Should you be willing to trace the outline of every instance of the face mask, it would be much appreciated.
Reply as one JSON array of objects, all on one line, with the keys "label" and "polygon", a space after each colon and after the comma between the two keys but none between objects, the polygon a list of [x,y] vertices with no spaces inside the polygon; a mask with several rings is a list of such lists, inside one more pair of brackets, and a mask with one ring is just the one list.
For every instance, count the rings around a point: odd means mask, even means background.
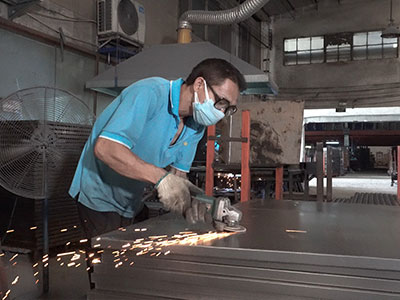
[{"label": "face mask", "polygon": [[214,107],[214,102],[209,96],[205,79],[204,82],[205,94],[206,98],[203,103],[199,103],[199,98],[197,92],[194,93],[193,113],[193,117],[196,122],[202,125],[207,126],[214,125],[225,116],[224,112],[219,110]]}]

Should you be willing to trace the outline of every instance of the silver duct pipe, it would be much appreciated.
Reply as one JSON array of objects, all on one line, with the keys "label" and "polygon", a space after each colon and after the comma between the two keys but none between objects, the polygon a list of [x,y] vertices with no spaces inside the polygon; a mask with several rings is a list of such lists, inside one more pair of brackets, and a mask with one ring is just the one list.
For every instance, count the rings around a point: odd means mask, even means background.
[{"label": "silver duct pipe", "polygon": [[268,0],[248,0],[243,3],[237,7],[231,9],[220,11],[207,11],[195,10],[187,11],[181,15],[179,22],[179,29],[187,28],[187,29],[191,28],[191,23],[195,24],[214,25],[227,25],[241,22],[245,20],[251,16],[259,10],[266,4],[270,1]]}]

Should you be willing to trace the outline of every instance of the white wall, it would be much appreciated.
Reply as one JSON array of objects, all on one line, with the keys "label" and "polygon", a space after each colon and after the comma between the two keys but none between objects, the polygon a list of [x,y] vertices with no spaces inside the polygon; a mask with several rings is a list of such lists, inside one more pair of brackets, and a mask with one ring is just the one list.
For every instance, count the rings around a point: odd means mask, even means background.
[{"label": "white wall", "polygon": [[[332,33],[367,31],[384,29],[389,22],[389,0],[343,0],[339,1],[321,0],[317,9],[311,7],[297,12],[295,19],[288,16],[276,17],[273,24],[273,38],[274,48],[272,52],[272,74],[281,91],[285,93],[287,89],[308,88],[306,97],[321,101],[328,100],[327,95],[321,95],[316,92],[312,95],[312,89],[319,89],[328,87],[337,88],[342,88],[340,96],[336,98],[334,104],[341,98],[351,97],[352,93],[348,96],[346,88],[356,86],[366,86],[379,84],[386,85],[390,83],[398,83],[400,76],[400,66],[398,58],[392,59],[369,60],[290,66],[283,66],[283,42],[284,38],[321,35]],[[400,1],[393,1],[394,7],[394,19],[400,22]],[[395,92],[392,86],[387,92],[400,94],[397,85]],[[363,99],[348,105],[358,106]],[[302,91],[300,89],[297,95],[301,96]],[[329,90],[331,96],[335,90]],[[318,107],[327,107],[322,103]],[[382,86],[385,90],[388,86]],[[364,97],[361,91],[357,91]]]}]

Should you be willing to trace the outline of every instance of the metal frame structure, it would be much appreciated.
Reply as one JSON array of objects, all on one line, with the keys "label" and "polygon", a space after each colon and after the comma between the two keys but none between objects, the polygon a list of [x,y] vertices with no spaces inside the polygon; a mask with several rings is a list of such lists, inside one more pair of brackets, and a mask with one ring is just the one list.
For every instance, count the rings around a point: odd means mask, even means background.
[{"label": "metal frame structure", "polygon": [[[225,138],[226,141],[237,142],[241,142],[241,147],[242,151],[241,156],[241,201],[244,202],[250,200],[251,185],[250,164],[250,111],[245,109],[242,113],[242,136],[239,138]],[[216,139],[217,139],[215,134],[216,130],[215,125],[207,127],[207,135],[208,139],[207,141],[206,164],[206,176],[205,191],[208,196],[213,196],[214,178],[214,166],[213,166],[215,154],[215,149],[214,144]]]}]

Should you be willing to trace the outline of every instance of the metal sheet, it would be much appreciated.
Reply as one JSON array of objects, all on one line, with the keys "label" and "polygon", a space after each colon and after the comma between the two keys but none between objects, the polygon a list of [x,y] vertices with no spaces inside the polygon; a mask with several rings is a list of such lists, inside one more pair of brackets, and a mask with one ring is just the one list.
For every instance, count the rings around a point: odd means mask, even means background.
[{"label": "metal sheet", "polygon": [[[396,207],[379,207],[334,203],[320,203],[284,201],[240,203],[239,207],[244,213],[243,225],[247,227],[247,232],[195,246],[175,246],[170,248],[171,254],[167,256],[153,257],[137,256],[132,250],[124,254],[127,261],[134,261],[134,267],[127,264],[115,269],[113,250],[122,248],[124,244],[137,238],[151,235],[172,234],[188,229],[184,220],[166,215],[158,219],[137,224],[136,228],[147,228],[147,232],[136,232],[129,226],[125,232],[117,231],[101,236],[99,241],[94,238],[93,243],[100,243],[105,250],[102,264],[96,266],[94,276],[98,289],[89,294],[89,299],[107,299],[106,294],[113,290],[128,295],[124,299],[140,295],[178,299],[259,299],[263,298],[280,299],[302,298],[345,299],[400,299],[400,209]],[[197,228],[200,232],[206,228]],[[296,232],[286,230],[301,230]]]}]

